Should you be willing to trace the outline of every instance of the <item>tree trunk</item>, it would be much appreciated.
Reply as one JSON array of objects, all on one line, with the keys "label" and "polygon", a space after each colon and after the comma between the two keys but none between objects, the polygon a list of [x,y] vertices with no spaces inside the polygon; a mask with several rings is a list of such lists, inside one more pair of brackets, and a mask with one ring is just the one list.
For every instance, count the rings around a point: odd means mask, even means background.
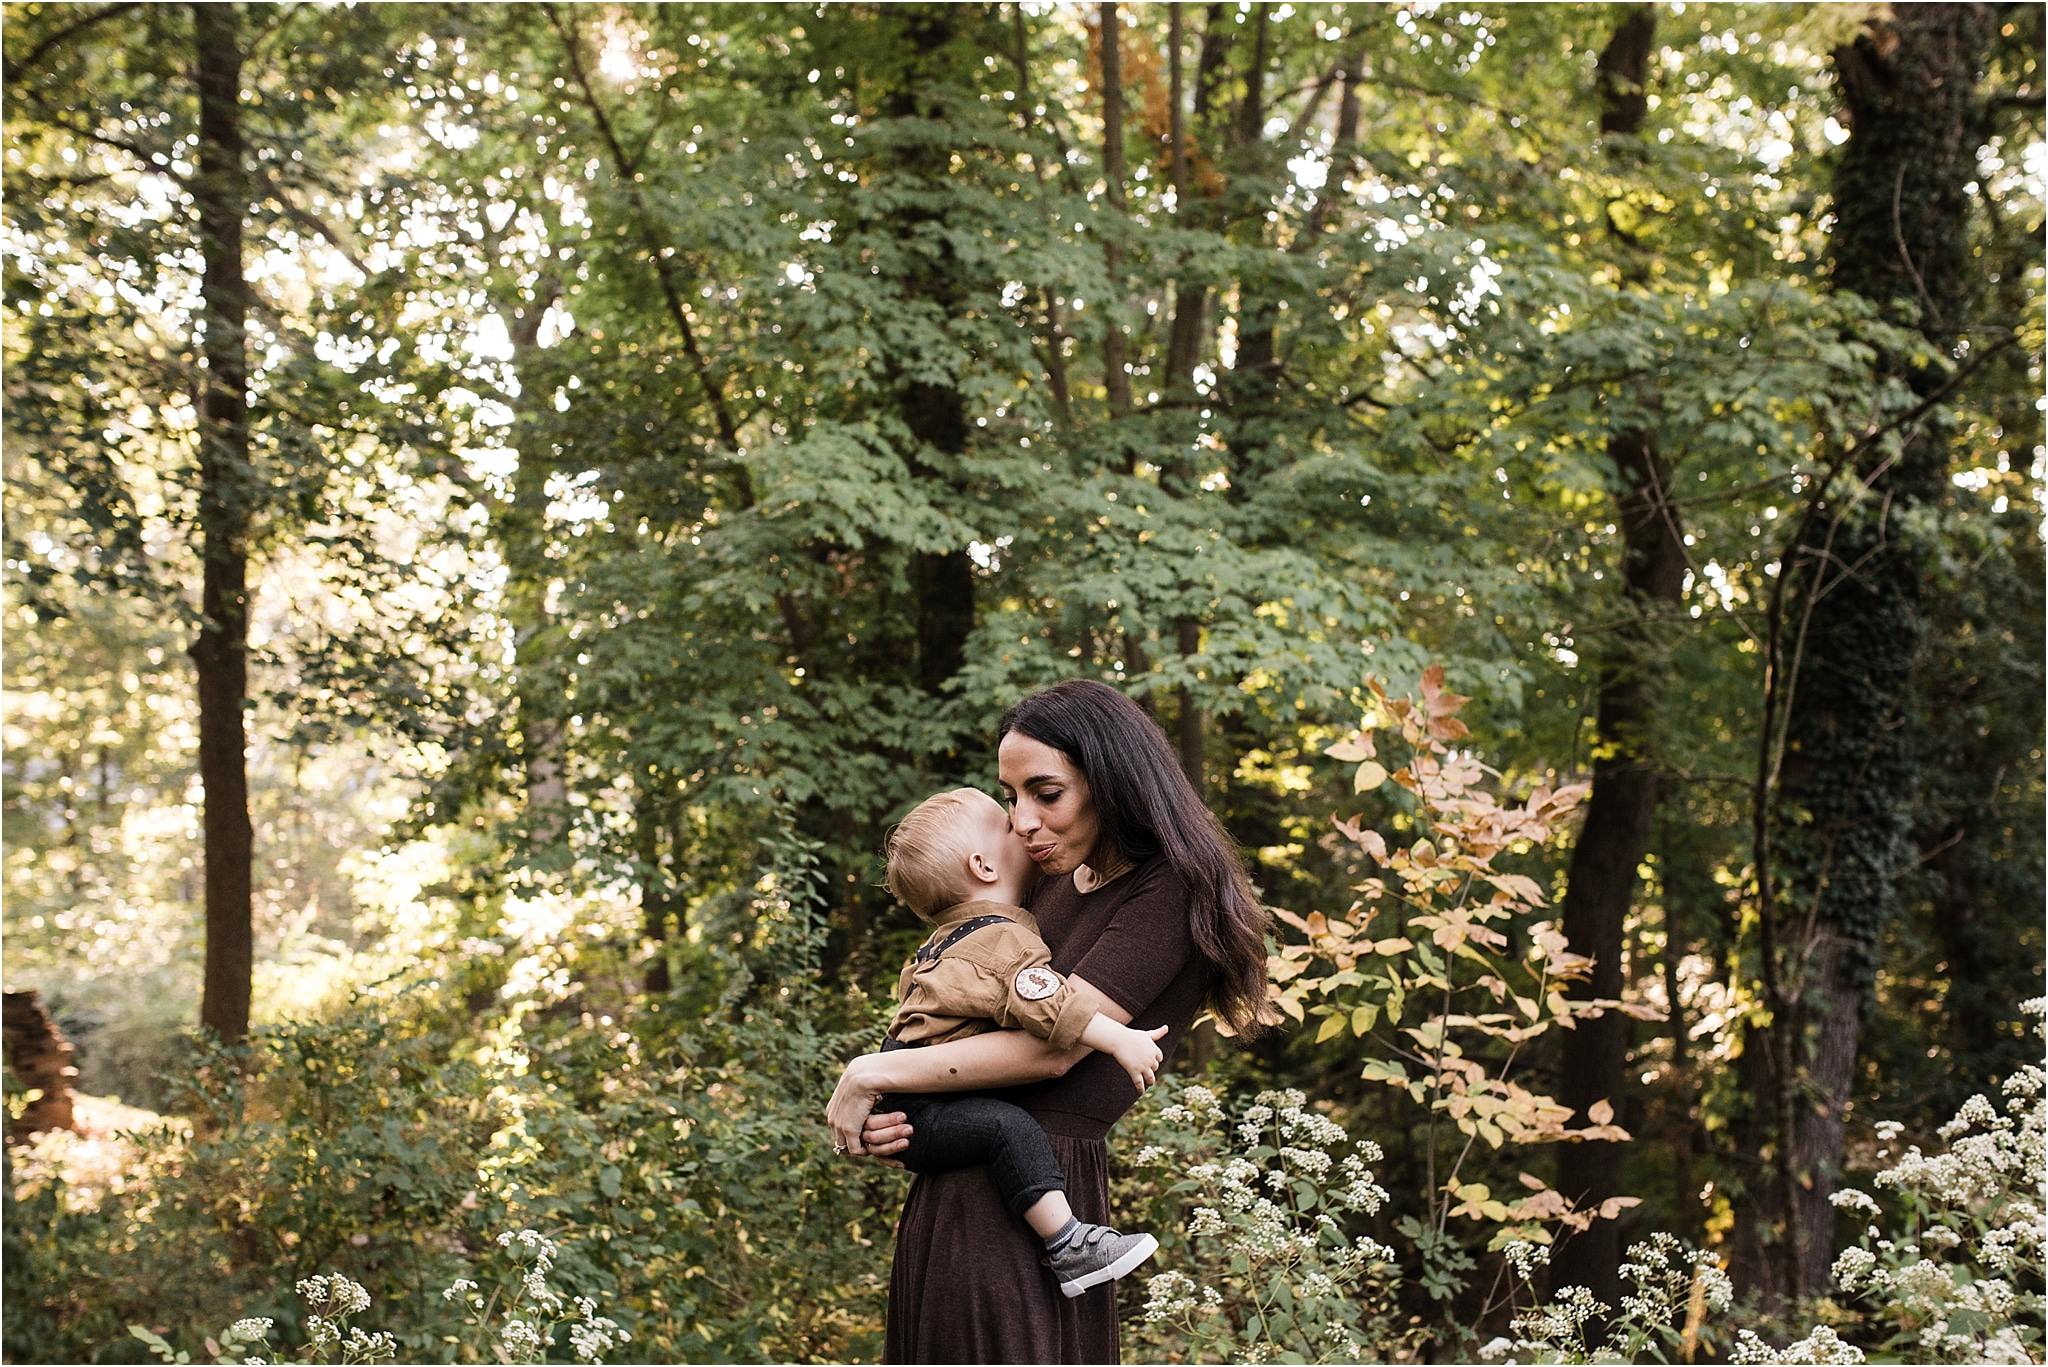
[{"label": "tree trunk", "polygon": [[[1121,235],[1125,227],[1125,135],[1120,43],[1121,27],[1115,2],[1099,5],[1104,135],[1103,162],[1107,202],[1114,221],[1102,236],[1106,271],[1112,290],[1119,290],[1124,271]],[[1104,361],[1107,402],[1112,417],[1123,417],[1131,411],[1132,401],[1126,340],[1122,331],[1120,299],[1104,301]]]},{"label": "tree trunk", "polygon": [[530,850],[553,846],[564,835],[567,801],[562,700],[567,686],[554,651],[547,600],[552,576],[547,551],[548,477],[555,467],[547,434],[538,336],[542,321],[560,288],[552,277],[544,277],[508,320],[512,370],[520,386],[511,432],[519,457],[511,479],[511,496],[498,518],[500,548],[507,564],[507,614],[513,633],[520,753],[525,775],[525,828]]},{"label": "tree trunk", "polygon": [[[1940,933],[1951,989],[1945,999],[1950,1047],[1958,1061],[1995,1057],[2010,1007],[1990,992],[1973,990],[1976,985],[1994,981],[1997,943],[1987,932],[1974,883],[1978,860],[1984,856],[1971,845],[1969,822],[1958,821],[1939,839],[1939,852],[1930,863],[1936,876],[1934,921]],[[1998,765],[1987,756],[1980,759],[1978,774],[1996,774]],[[1988,784],[1982,810],[1989,811],[1996,796],[1996,784]]]},{"label": "tree trunk", "polygon": [[[1592,975],[1569,991],[1574,998],[1619,998],[1624,988],[1623,937],[1655,815],[1657,776],[1651,749],[1662,684],[1664,620],[1678,613],[1687,561],[1668,493],[1669,477],[1655,430],[1635,426],[1611,432],[1606,449],[1617,479],[1625,614],[1610,653],[1599,664],[1594,774],[1587,815],[1570,861],[1561,925],[1572,951],[1593,959]],[[1603,1099],[1621,1109],[1629,1035],[1629,1017],[1610,1010],[1564,1035],[1559,1098],[1584,1125],[1588,1108]],[[1602,105],[1601,133],[1631,136],[1640,133],[1647,105],[1643,92],[1656,31],[1654,11],[1642,5],[1627,12],[1599,57],[1595,72]],[[1585,1285],[1608,1306],[1619,1304],[1619,1225],[1603,1219],[1564,1243],[1553,1260],[1553,1283]],[[1581,1206],[1594,1206],[1617,1193],[1618,1150],[1609,1143],[1581,1143],[1561,1147],[1558,1166],[1559,1191]]]},{"label": "tree trunk", "polygon": [[[1801,1086],[1789,1141],[1791,1181],[1775,1180],[1749,1214],[1766,1227],[1746,1240],[1753,1251],[1777,1264],[1769,1281],[1789,1296],[1808,1296],[1827,1289],[1834,1251],[1832,1206],[1867,994],[1876,974],[1881,935],[1900,910],[1900,877],[1917,859],[1910,828],[1919,775],[1903,723],[1903,704],[1924,628],[1922,556],[1913,528],[1914,510],[1942,499],[1948,476],[1948,438],[1938,410],[1905,430],[1895,452],[1872,455],[1855,471],[1863,496],[1843,486],[1819,492],[1821,512],[1782,570],[1795,594],[1790,620],[1806,624],[1793,645],[1783,773],[1772,816],[1779,833],[1780,880],[1787,917],[1814,926],[1810,945],[1787,947],[1801,971],[1787,995],[1808,1005],[1771,1024]],[[1834,55],[1851,134],[1836,165],[1831,258],[1834,287],[1862,295],[1946,352],[1961,330],[1970,291],[1967,184],[1974,178],[1980,65],[1995,22],[1982,5],[1897,5]],[[1903,377],[1923,399],[1937,394],[1945,375],[1902,355],[1879,357],[1881,371]],[[1795,1235],[1773,1242],[1775,1227]]]},{"label": "tree trunk", "polygon": [[[918,686],[935,698],[964,666],[967,643],[975,622],[974,570],[965,547],[952,550],[916,552],[910,577],[916,612]],[[948,478],[929,458],[949,462],[966,453],[970,430],[963,396],[950,385],[911,380],[901,386],[900,407],[916,446],[907,462],[913,474],[926,481]],[[892,98],[891,111],[896,117],[941,120],[946,112],[936,93],[945,87],[941,67],[945,51],[957,37],[958,12],[948,5],[930,5],[912,9],[907,26],[914,60],[904,85]],[[911,283],[912,295],[936,302],[943,317],[956,317],[964,310],[964,293],[952,247],[942,244],[937,261]],[[940,184],[947,173],[947,155],[937,147],[923,146],[909,151],[906,170],[921,180]],[[913,210],[902,215],[899,227],[906,240],[916,240],[919,227],[932,219],[930,210]],[[955,756],[933,757],[947,763]]]},{"label": "tree trunk", "polygon": [[[1208,202],[1215,197],[1210,190],[1195,186],[1187,116],[1183,111],[1187,95],[1183,68],[1181,6],[1169,8],[1170,132],[1170,179],[1175,193],[1175,218],[1198,227],[1211,219]],[[1165,374],[1169,398],[1189,402],[1193,399],[1193,371],[1199,360],[1207,310],[1207,286],[1183,277],[1176,281]],[[1230,40],[1230,24],[1222,5],[1207,5],[1193,97],[1192,120],[1198,134],[1205,131]]]},{"label": "tree trunk", "polygon": [[[1073,421],[1071,395],[1064,354],[1065,337],[1062,300],[1058,292],[1049,285],[1041,287],[1047,326],[1047,337],[1039,347],[1051,392],[1056,423],[1063,429],[1071,428]],[[1012,5],[1011,12],[1014,47],[1013,59],[1017,76],[1017,104],[1021,129],[1028,134],[1033,131],[1036,102],[1031,79],[1028,31],[1022,7]],[[1034,180],[1041,190],[1047,185],[1045,158],[1035,149],[1031,155]]]},{"label": "tree trunk", "polygon": [[201,1023],[225,1043],[240,1044],[249,1030],[253,957],[252,840],[246,772],[248,538],[258,486],[250,467],[246,345],[249,293],[243,271],[243,217],[250,198],[239,110],[241,64],[237,5],[194,4],[196,78],[200,97],[197,174],[193,182],[202,252],[201,315],[206,371],[198,418],[200,488],[198,514],[203,547],[202,624],[191,649],[198,679],[200,772],[204,791],[205,952]]},{"label": "tree trunk", "polygon": [[0,1015],[0,1029],[4,1029],[6,1061],[20,1086],[42,1093],[8,1124],[8,1141],[19,1142],[34,1134],[51,1129],[75,1129],[73,1090],[78,1071],[71,1063],[75,1048],[50,1017],[37,991],[5,991],[4,1015]]},{"label": "tree trunk", "polygon": [[672,870],[663,863],[662,837],[670,832],[669,809],[673,801],[674,780],[657,768],[647,773],[643,765],[636,788],[633,810],[635,863],[642,911],[643,937],[653,948],[643,973],[643,989],[648,996],[667,995],[672,986],[668,944],[675,891]]},{"label": "tree trunk", "polygon": [[[1273,300],[1239,282],[1237,294],[1237,353],[1227,382],[1225,411],[1230,427],[1230,497],[1239,503],[1249,497],[1265,470],[1280,373],[1276,332],[1278,313]],[[1228,163],[1234,181],[1240,177],[1254,186],[1260,184],[1264,148],[1264,68],[1267,60],[1270,6],[1262,3],[1254,9],[1252,62],[1231,130]],[[1253,218],[1257,205],[1239,203],[1233,217],[1245,222],[1248,236],[1263,236],[1263,214]]]},{"label": "tree trunk", "polygon": [[[1217,196],[1206,190],[1197,198],[1192,182],[1188,122],[1182,111],[1185,92],[1180,7],[1169,8],[1170,130],[1170,176],[1174,191],[1176,220],[1199,225],[1216,223]],[[1200,357],[1208,304],[1207,286],[1183,277],[1176,284],[1165,371],[1166,397],[1171,404],[1195,407],[1194,371]],[[1222,5],[1207,5],[1193,100],[1193,121],[1198,131],[1205,131],[1229,43],[1230,26]],[[1181,766],[1199,795],[1204,789],[1205,753],[1204,718],[1193,684],[1182,684],[1176,691],[1176,747]],[[1173,495],[1191,499],[1199,494],[1189,457],[1183,456],[1172,461],[1166,473]],[[1175,620],[1175,646],[1184,659],[1200,653],[1200,619],[1185,613]]]}]

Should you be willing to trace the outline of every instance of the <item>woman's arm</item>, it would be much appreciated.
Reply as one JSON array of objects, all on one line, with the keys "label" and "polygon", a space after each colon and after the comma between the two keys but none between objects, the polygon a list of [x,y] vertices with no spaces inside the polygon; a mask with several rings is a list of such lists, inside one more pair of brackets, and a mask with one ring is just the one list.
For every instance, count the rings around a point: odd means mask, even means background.
[{"label": "woman's arm", "polygon": [[[907,1146],[910,1129],[896,1112],[889,1124],[870,1126],[873,1107],[884,1092],[935,1093],[1003,1087],[1061,1076],[1091,1051],[1084,1047],[1055,1052],[1045,1041],[1022,1030],[1010,1029],[989,1032],[945,1043],[860,1056],[847,1064],[827,1111],[835,1141],[852,1153],[886,1156]],[[1122,1024],[1129,1024],[1129,1012],[1098,992],[1101,1012]],[[1094,992],[1082,978],[1069,977],[1084,990]]]}]

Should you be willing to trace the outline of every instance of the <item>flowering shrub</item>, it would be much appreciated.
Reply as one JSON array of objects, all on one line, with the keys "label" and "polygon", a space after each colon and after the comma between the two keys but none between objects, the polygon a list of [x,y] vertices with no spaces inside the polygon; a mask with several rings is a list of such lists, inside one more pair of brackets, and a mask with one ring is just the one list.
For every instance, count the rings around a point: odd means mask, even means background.
[{"label": "flowering shrub", "polygon": [[[1883,1347],[1926,1362],[2040,1362],[2043,1354],[2043,1189],[2048,1180],[2048,1074],[2035,1063],[2013,1073],[2002,1085],[2002,1106],[1981,1095],[1971,1097],[1939,1131],[1947,1150],[1929,1155],[1914,1145],[1873,1178],[1875,1188],[1896,1194],[1901,1227],[1896,1237],[1884,1237],[1878,1224],[1870,1223],[1858,1244],[1841,1252],[1832,1268],[1839,1290],[1873,1306],[1873,1318],[1890,1332]],[[1833,1196],[1835,1206],[1875,1220],[1881,1209],[1873,1195],[1845,1187]],[[2039,1036],[2048,999],[2036,998],[2021,1005]],[[1886,1121],[1877,1127],[1880,1141],[1888,1146],[1898,1138],[1899,1127]]]},{"label": "flowering shrub", "polygon": [[1385,1246],[1345,1228],[1348,1218],[1377,1212],[1387,1198],[1369,1167],[1383,1156],[1370,1140],[1353,1144],[1341,1126],[1310,1108],[1299,1090],[1261,1091],[1233,1118],[1210,1088],[1189,1085],[1159,1116],[1134,1164],[1164,1175],[1167,1195],[1182,1215],[1180,1238],[1162,1229],[1170,1269],[1148,1279],[1140,1338],[1198,1361],[1355,1361],[1369,1355],[1367,1345],[1387,1338],[1388,1326],[1365,1320],[1363,1307],[1380,1301],[1394,1257]]},{"label": "flowering shrub", "polygon": [[[544,1363],[557,1333],[565,1327],[576,1362],[600,1363],[604,1353],[632,1339],[613,1320],[598,1314],[595,1300],[580,1295],[568,1300],[547,1283],[558,1252],[554,1242],[530,1228],[498,1235],[496,1246],[510,1254],[510,1272],[487,1298],[476,1281],[460,1277],[442,1292],[442,1300],[463,1305],[469,1312],[464,1321],[487,1346],[481,1358],[510,1363]],[[373,1299],[364,1287],[341,1274],[323,1274],[299,1280],[295,1288],[307,1311],[302,1325],[307,1340],[298,1361],[364,1364],[396,1360],[400,1345],[391,1333],[366,1331],[347,1322],[370,1308]],[[268,1348],[275,1321],[267,1317],[243,1317],[205,1344],[215,1360],[259,1364],[268,1361],[258,1350]],[[165,1362],[183,1364],[192,1360],[160,1336],[140,1325],[129,1329]]]},{"label": "flowering shrub", "polygon": [[[1619,1311],[1597,1300],[1584,1286],[1567,1286],[1546,1304],[1533,1304],[1513,1317],[1514,1339],[1497,1338],[1480,1349],[1482,1358],[1558,1363],[1694,1361],[1707,1312],[1727,1309],[1733,1298],[1733,1284],[1711,1255],[1662,1232],[1630,1246],[1618,1273],[1631,1290],[1622,1296]],[[1502,1251],[1518,1288],[1533,1291],[1537,1271],[1549,1262],[1549,1247],[1515,1240]],[[1596,1344],[1590,1332],[1604,1321],[1607,1329]]]},{"label": "flowering shrub", "polygon": [[[1872,1179],[1876,1189],[1897,1194],[1897,1237],[1885,1236],[1877,1197],[1850,1187],[1834,1193],[1834,1206],[1870,1219],[1860,1243],[1841,1252],[1832,1269],[1840,1291],[1868,1305],[1877,1348],[1887,1355],[1920,1362],[2039,1363],[2043,1346],[2043,1190],[2048,1181],[2048,1070],[2035,1063],[2005,1079],[2002,1107],[1981,1095],[1970,1098],[1938,1132],[1948,1147],[1931,1156],[1912,1146]],[[1727,1308],[1732,1291],[1727,1278],[1705,1253],[1661,1233],[1630,1248],[1620,1275],[1633,1286],[1599,1345],[1588,1342],[1588,1328],[1610,1312],[1583,1287],[1566,1287],[1549,1302],[1514,1317],[1515,1339],[1497,1338],[1480,1351],[1486,1358],[1562,1362],[1693,1360],[1708,1312]],[[1737,1364],[1863,1363],[1866,1351],[1823,1324],[1798,1341],[1776,1349],[1750,1330],[1739,1330],[1728,1357]],[[1503,1250],[1519,1283],[1527,1287],[1549,1256],[1543,1247],[1517,1242]],[[2048,998],[2022,1004],[2039,1034]],[[1880,1121],[1877,1136],[1886,1146],[1897,1140],[1901,1126]]]}]

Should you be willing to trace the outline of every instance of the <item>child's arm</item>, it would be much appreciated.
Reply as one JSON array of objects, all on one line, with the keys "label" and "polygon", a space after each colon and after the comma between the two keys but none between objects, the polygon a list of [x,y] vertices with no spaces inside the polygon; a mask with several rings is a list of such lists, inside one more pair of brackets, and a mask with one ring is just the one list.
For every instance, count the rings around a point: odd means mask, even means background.
[{"label": "child's arm", "polygon": [[855,1154],[871,1154],[886,1158],[908,1146],[908,1128],[899,1118],[886,1125],[872,1125],[874,1104],[884,1093],[941,1093],[1012,1086],[1061,1076],[1089,1052],[1085,1046],[1056,1051],[1045,1040],[1021,1030],[1007,1028],[928,1046],[860,1056],[848,1063],[829,1105],[827,1119],[836,1141]]},{"label": "child's arm", "polygon": [[1167,1033],[1169,1027],[1163,1025],[1147,1032],[1120,1023],[1101,1011],[1097,1011],[1081,1034],[1081,1043],[1093,1050],[1111,1055],[1124,1069],[1138,1091],[1142,1092],[1153,1083],[1164,1058],[1157,1041]]},{"label": "child's arm", "polygon": [[1065,1049],[1077,1043],[1115,1058],[1140,1093],[1153,1082],[1164,1058],[1157,1041],[1167,1033],[1166,1026],[1144,1032],[1130,1027],[1123,1011],[1113,1016],[1104,1012],[1113,1003],[1083,981],[1053,971],[1045,945],[1035,936],[1018,939],[1015,956],[991,978],[983,977],[995,1001],[987,1013],[1001,1026],[1020,1026],[1044,1038],[1054,1049]]},{"label": "child's arm", "polygon": [[[1085,1044],[1062,1050],[1021,1029],[1004,1029],[922,1047],[860,1056],[848,1063],[828,1108],[828,1122],[836,1140],[853,1153],[888,1158],[908,1147],[910,1128],[896,1112],[886,1123],[872,1113],[875,1102],[886,1093],[928,1094],[1000,1088],[1060,1077],[1091,1052]],[[1097,1018],[1113,1023],[1128,1022],[1130,1012],[1078,975],[1068,975],[1068,982],[1100,1003]]]}]

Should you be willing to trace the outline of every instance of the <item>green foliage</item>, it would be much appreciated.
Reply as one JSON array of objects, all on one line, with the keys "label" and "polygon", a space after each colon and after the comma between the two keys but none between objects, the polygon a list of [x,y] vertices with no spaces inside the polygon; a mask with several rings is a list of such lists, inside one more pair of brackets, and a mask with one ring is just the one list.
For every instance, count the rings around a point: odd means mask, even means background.
[{"label": "green foliage", "polygon": [[[247,1056],[209,1055],[194,1081],[190,1131],[166,1125],[134,1137],[118,1186],[86,1190],[63,1180],[80,1169],[76,1145],[58,1135],[19,1184],[26,1277],[9,1287],[38,1325],[38,1353],[91,1359],[137,1324],[187,1344],[239,1315],[271,1317],[284,1346],[322,1348],[305,1312],[280,1294],[294,1277],[343,1266],[375,1296],[406,1360],[493,1360],[496,1339],[477,1340],[464,1319],[474,1308],[439,1291],[495,1256],[494,1230],[540,1230],[555,1244],[549,1263],[570,1286],[601,1301],[646,1353],[667,1360],[819,1360],[871,1355],[877,1341],[885,1264],[878,1245],[900,1176],[836,1160],[817,1139],[819,1106],[844,1058],[874,1038],[874,1011],[814,985],[822,940],[811,854],[786,840],[760,871],[749,915],[758,932],[734,951],[733,991],[721,1006],[694,1018],[658,1002],[612,1009],[564,1001],[565,967],[603,979],[602,957],[562,959],[551,946],[501,938],[505,987],[483,1020],[467,1019],[433,976],[369,997],[326,1022],[292,1022],[255,1031]],[[500,1300],[485,1315],[499,1337],[510,1311]]]},{"label": "green foliage", "polygon": [[[1102,42],[1094,9],[722,5],[255,7],[245,16],[256,528],[249,759],[257,840],[257,1039],[232,1062],[192,1042],[203,855],[193,757],[195,254],[189,8],[8,5],[5,193],[5,892],[9,983],[39,987],[77,1043],[84,1089],[179,1114],[111,1148],[118,1186],[61,1135],[24,1150],[10,1181],[8,1355],[141,1352],[131,1321],[190,1351],[235,1312],[272,1315],[288,1351],[306,1339],[286,1276],[344,1270],[375,1292],[407,1355],[483,1355],[437,1290],[506,1229],[534,1228],[651,1358],[872,1356],[896,1177],[818,1153],[817,1107],[878,1009],[862,995],[902,925],[875,887],[880,830],[928,790],[988,779],[995,718],[1028,690],[1078,674],[1117,682],[1175,737],[1270,903],[1303,910],[1277,972],[1306,1029],[1237,1060],[1248,1089],[1296,1084],[1381,1138],[1389,1203],[1371,1231],[1401,1255],[1401,1333],[1343,1319],[1364,1346],[1462,1351],[1503,1312],[1481,1245],[1583,1219],[1519,1179],[1524,1143],[1569,1137],[1516,1048],[1570,1036],[1550,991],[1573,967],[1540,927],[1602,682],[1636,670],[1666,690],[1653,736],[1661,805],[1627,939],[1633,1084],[1610,1116],[1643,1223],[1717,1241],[1754,1165],[1735,1151],[1762,612],[1819,469],[1914,398],[1885,357],[1928,357],[1897,311],[1830,290],[1831,172],[1845,120],[1830,62],[1862,17],[1746,4],[1659,10],[1640,135],[1597,135],[1591,65],[1619,18],[1603,6],[1119,6],[1124,182],[1109,194]],[[1917,797],[1847,813],[1896,913],[1869,942],[1872,995],[1856,1104],[1924,1129],[2030,1055],[2000,1004],[2030,994],[2041,965],[2040,199],[2031,111],[1984,108],[1968,204],[1908,203],[1910,227],[1972,263],[1971,347],[2020,336],[1944,401],[1940,472],[1910,530],[1928,611],[1911,640],[1853,622],[1838,654],[1887,639]],[[1610,438],[1655,431],[1689,565],[1681,606],[1632,651]],[[1384,691],[1442,690],[1433,662],[1475,696],[1439,714],[1485,736],[1489,770],[1435,731],[1414,760],[1323,758]],[[1432,828],[1539,789],[1506,872]],[[2039,17],[2001,17],[1985,88],[2038,89]],[[1173,188],[1170,27],[1182,31],[1185,185]],[[1242,1349],[1249,1291],[1220,1312]],[[1112,400],[1112,328],[1132,403]]]}]

